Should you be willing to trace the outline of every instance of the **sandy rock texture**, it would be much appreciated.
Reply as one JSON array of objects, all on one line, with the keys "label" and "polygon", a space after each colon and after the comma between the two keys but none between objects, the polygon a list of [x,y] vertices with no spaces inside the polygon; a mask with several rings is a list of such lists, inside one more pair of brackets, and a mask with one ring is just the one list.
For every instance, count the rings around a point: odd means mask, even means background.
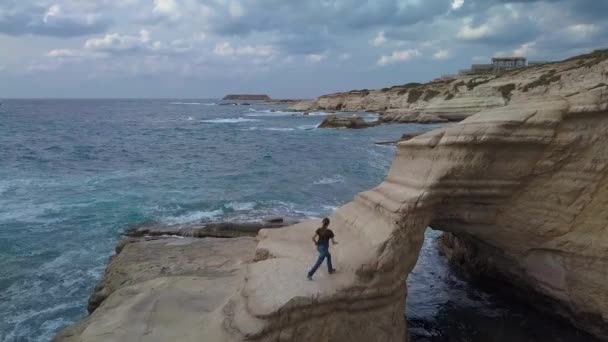
[{"label": "sandy rock texture", "polygon": [[589,82],[588,87],[598,86],[601,79],[600,75],[594,75],[593,63],[599,63],[605,56],[605,51],[599,51],[589,57],[575,58],[566,61],[533,66],[505,72],[497,75],[475,76],[468,76],[457,79],[437,80],[425,84],[411,83],[375,90],[364,89],[326,95],[310,101],[303,101],[291,107],[291,110],[301,111],[326,110],[349,111],[368,111],[380,113],[384,122],[403,122],[436,123],[461,120],[484,110],[507,106],[514,98],[544,92],[549,88],[567,88],[580,82]]},{"label": "sandy rock texture", "polygon": [[230,239],[167,237],[142,237],[125,240],[119,253],[113,257],[100,284],[91,298],[88,309],[93,313],[81,322],[60,332],[54,341],[221,341],[230,338],[224,332],[221,319],[223,307],[238,289],[243,280],[245,265],[253,259],[256,242],[255,238],[245,237]]}]

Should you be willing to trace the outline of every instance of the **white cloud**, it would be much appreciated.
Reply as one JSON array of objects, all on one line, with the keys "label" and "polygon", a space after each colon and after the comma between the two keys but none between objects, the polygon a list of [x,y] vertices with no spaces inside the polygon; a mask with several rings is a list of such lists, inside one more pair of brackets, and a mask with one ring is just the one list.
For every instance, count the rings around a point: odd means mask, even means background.
[{"label": "white cloud", "polygon": [[438,60],[446,60],[450,58],[451,57],[451,53],[449,50],[445,49],[442,49],[433,54],[433,59]]},{"label": "white cloud", "polygon": [[474,28],[471,24],[471,19],[466,17],[464,25],[457,34],[457,37],[464,40],[476,40],[480,39],[485,38],[491,35],[493,30],[489,23],[485,23]]},{"label": "white cloud", "polygon": [[233,18],[239,18],[244,16],[245,15],[245,11],[239,1],[234,0],[232,1],[231,1],[229,5],[228,10],[230,14]]},{"label": "white cloud", "polygon": [[154,48],[155,44],[150,45],[150,33],[146,30],[141,30],[139,36],[123,35],[116,33],[108,34],[101,38],[93,38],[86,41],[84,45],[85,49],[101,51],[113,51],[117,52],[122,51],[130,51],[139,49]]},{"label": "white cloud", "polygon": [[44,23],[48,23],[49,19],[50,18],[59,16],[61,13],[61,9],[60,5],[56,4],[54,4],[48,9],[43,18]]},{"label": "white cloud", "polygon": [[382,66],[395,63],[408,61],[412,58],[422,55],[420,51],[416,49],[407,49],[409,50],[394,51],[391,55],[387,56],[382,56],[377,62],[378,65]]},{"label": "white cloud", "polygon": [[46,55],[47,57],[54,58],[62,59],[79,58],[100,57],[104,57],[105,54],[92,51],[73,49],[56,49],[49,51]]},{"label": "white cloud", "polygon": [[323,54],[308,54],[306,57],[307,60],[311,62],[316,63],[320,62],[326,58],[327,57]]},{"label": "white cloud", "polygon": [[369,41],[370,45],[377,47],[384,45],[387,41],[383,31],[381,31],[377,33],[377,35],[373,39]]},{"label": "white cloud", "polygon": [[154,0],[154,5],[153,12],[157,14],[162,15],[174,20],[181,18],[182,14],[175,0]]},{"label": "white cloud", "polygon": [[151,40],[150,33],[146,30],[141,30],[139,35],[124,35],[117,33],[111,33],[99,38],[91,38],[86,41],[82,49],[54,49],[45,54],[47,58],[64,61],[108,57],[112,55],[139,55],[147,57],[154,56],[167,56],[188,53],[193,47],[192,42],[187,40],[177,39],[167,43]]},{"label": "white cloud", "polygon": [[259,45],[255,46],[249,45],[237,47],[233,47],[230,42],[217,43],[213,52],[217,55],[226,57],[243,56],[271,57],[276,54],[276,50],[272,46],[268,45]]},{"label": "white cloud", "polygon": [[572,25],[567,27],[566,30],[568,33],[574,36],[579,39],[587,38],[588,37],[593,35],[599,31],[599,27],[597,25],[591,24],[575,24],[577,25]]},{"label": "white cloud", "polygon": [[453,10],[457,10],[461,8],[464,4],[465,1],[463,0],[453,0],[451,6],[451,7]]},{"label": "white cloud", "polygon": [[532,55],[536,52],[535,45],[536,47],[536,42],[530,42],[523,44],[518,48],[513,51],[514,56],[527,56]]}]

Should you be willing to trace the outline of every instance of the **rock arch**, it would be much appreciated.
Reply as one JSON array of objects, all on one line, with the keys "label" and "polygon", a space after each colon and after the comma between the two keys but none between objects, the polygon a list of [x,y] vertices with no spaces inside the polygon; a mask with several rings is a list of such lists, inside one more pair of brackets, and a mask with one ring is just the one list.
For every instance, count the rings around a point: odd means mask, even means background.
[{"label": "rock arch", "polygon": [[340,244],[333,252],[342,272],[332,276],[320,274],[314,283],[303,278],[315,255],[310,239],[317,222],[306,222],[288,229],[261,232],[255,262],[249,266],[242,290],[226,305],[224,325],[235,339],[266,341],[403,341],[406,337],[403,310],[406,290],[405,279],[414,266],[428,225],[453,233],[456,237],[484,247],[483,264],[520,286],[532,289],[556,303],[561,313],[577,325],[605,338],[608,314],[608,210],[608,113],[605,91],[576,96],[547,96],[530,100],[523,99],[510,106],[485,112],[452,126],[425,134],[399,145],[397,157],[385,181],[374,189],[357,195],[354,201],[340,208],[332,219]]}]

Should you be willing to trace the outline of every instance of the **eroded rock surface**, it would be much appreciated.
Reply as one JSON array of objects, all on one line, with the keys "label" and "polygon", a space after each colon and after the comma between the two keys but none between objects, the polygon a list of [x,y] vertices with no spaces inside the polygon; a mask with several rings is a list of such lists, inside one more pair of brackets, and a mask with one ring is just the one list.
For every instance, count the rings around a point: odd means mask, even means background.
[{"label": "eroded rock surface", "polygon": [[254,238],[244,237],[231,239],[199,238],[142,238],[129,238],[120,252],[112,258],[104,276],[89,304],[91,315],[80,323],[63,331],[56,337],[55,341],[203,341],[216,341],[227,340],[229,336],[223,332],[221,319],[223,307],[242,284],[245,264],[253,259],[256,242]]}]

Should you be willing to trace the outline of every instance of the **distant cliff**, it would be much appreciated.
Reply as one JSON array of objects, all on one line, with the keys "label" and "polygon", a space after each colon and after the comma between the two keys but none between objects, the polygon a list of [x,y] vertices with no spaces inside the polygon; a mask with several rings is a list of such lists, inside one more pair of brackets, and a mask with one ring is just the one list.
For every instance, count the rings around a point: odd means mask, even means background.
[{"label": "distant cliff", "polygon": [[267,95],[243,94],[229,94],[224,97],[223,100],[233,100],[231,101],[238,100],[253,100],[268,101],[272,99]]},{"label": "distant cliff", "polygon": [[430,123],[453,121],[460,121],[467,117],[489,109],[504,107],[513,101],[563,89],[563,95],[569,95],[569,89],[584,86],[594,87],[602,85],[602,79],[593,67],[608,58],[608,50],[599,50],[589,54],[575,57],[559,62],[548,63],[510,70],[496,75],[478,75],[464,76],[457,79],[442,79],[423,84],[411,83],[375,90],[367,89],[324,95],[312,101],[304,101],[292,106],[291,110],[302,111],[329,110],[338,111],[368,111],[382,114],[381,119],[386,122],[407,122]]}]

